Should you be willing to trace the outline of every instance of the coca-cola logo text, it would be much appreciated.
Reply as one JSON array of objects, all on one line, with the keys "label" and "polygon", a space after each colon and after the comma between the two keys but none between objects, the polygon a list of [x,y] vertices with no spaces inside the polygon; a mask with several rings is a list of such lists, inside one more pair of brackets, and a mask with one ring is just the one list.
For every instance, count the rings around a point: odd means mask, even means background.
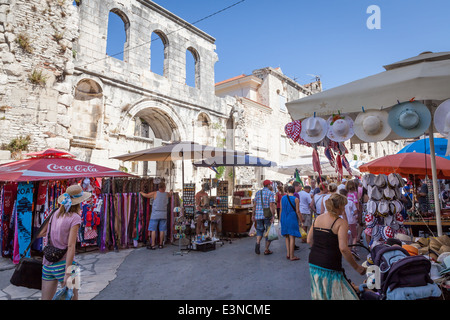
[{"label": "coca-cola logo text", "polygon": [[98,172],[98,171],[94,166],[90,165],[81,165],[71,166],[67,165],[49,164],[46,168],[50,171],[76,172],[87,173],[91,173]]}]

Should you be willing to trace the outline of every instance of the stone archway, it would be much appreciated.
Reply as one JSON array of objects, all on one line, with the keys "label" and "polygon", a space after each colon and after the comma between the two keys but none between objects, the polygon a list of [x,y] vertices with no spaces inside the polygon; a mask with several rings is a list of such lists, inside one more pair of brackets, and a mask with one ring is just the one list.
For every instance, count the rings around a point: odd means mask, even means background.
[{"label": "stone archway", "polygon": [[186,128],[184,123],[185,121],[168,105],[164,102],[159,100],[143,100],[130,107],[122,117],[122,119],[119,125],[119,132],[128,132],[131,122],[136,121],[136,116],[149,125],[150,130],[148,138],[156,138],[165,141],[180,141],[188,136],[187,135]]},{"label": "stone archway", "polygon": [[[153,147],[161,146],[164,142],[181,141],[187,136],[184,120],[167,104],[159,100],[143,100],[130,107],[122,117],[119,127],[122,133],[127,132],[137,137],[153,140]],[[148,174],[168,178],[171,188],[176,181],[175,177],[181,176],[180,163],[169,162],[144,162],[142,165],[143,175]]]}]

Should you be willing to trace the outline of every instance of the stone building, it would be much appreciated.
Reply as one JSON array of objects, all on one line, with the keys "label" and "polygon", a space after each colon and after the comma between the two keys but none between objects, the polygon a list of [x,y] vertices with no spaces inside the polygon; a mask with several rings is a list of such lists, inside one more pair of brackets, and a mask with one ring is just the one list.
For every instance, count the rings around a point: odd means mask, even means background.
[{"label": "stone building", "polygon": [[[137,175],[168,176],[175,189],[181,187],[181,163],[122,162],[110,158],[118,155],[159,146],[172,141],[191,141],[214,146],[226,146],[280,163],[310,150],[294,145],[284,134],[284,125],[291,120],[283,103],[322,90],[319,82],[302,86],[285,76],[280,69],[266,68],[255,70],[253,74],[215,84],[214,67],[218,60],[214,38],[153,2],[147,0],[0,0],[0,145],[6,145],[18,138],[30,137],[28,151],[35,151],[54,148],[69,151],[81,160],[114,168],[121,168]],[[121,57],[107,54],[109,24],[111,16],[118,18],[125,35]],[[238,183],[258,183],[263,177],[283,180],[267,169],[242,168],[236,176]],[[210,169],[196,169],[186,160],[186,176],[197,182],[213,173]],[[155,72],[152,53],[159,50],[163,58],[161,73]],[[193,81],[187,81],[188,57],[193,59]],[[12,161],[10,151],[0,151],[0,162]],[[163,45],[158,48],[152,38],[158,38]]]},{"label": "stone building", "polygon": [[[267,67],[253,71],[251,75],[242,75],[216,83],[216,94],[221,97],[234,96],[237,100],[237,106],[241,106],[240,112],[235,112],[234,136],[227,137],[233,142],[229,146],[280,164],[286,163],[299,157],[311,157],[312,149],[294,142],[285,135],[284,126],[293,120],[285,107],[286,102],[299,99],[323,90],[320,80],[302,86],[283,74],[280,68]],[[370,143],[354,144],[347,140],[345,144],[349,152],[346,157],[349,161],[356,160],[361,164],[389,154],[395,154],[408,143],[404,140]],[[264,178],[284,182],[293,177],[267,168],[252,168],[238,167],[234,172],[237,184],[251,184],[258,188]],[[323,148],[319,148],[320,159],[326,159],[323,153]]]},{"label": "stone building", "polygon": [[[217,146],[217,141],[223,140],[227,121],[236,99],[216,97],[214,90],[214,66],[218,58],[214,48],[216,39],[149,0],[93,0],[76,2],[60,0],[2,0],[0,4],[0,46],[1,62],[0,85],[0,143],[6,144],[18,136],[31,135],[30,151],[42,150],[50,147],[67,150],[76,155],[78,159],[115,168],[124,167],[130,172],[141,175],[164,176],[180,177],[180,164],[165,163],[121,162],[110,158],[117,155],[149,148],[173,141],[194,141]],[[108,19],[113,14],[121,19],[126,36],[122,59],[107,55]],[[151,38],[158,35],[164,45],[163,50],[164,61],[162,75],[152,72],[151,52],[153,48]],[[195,80],[193,85],[186,85],[186,55],[191,55],[195,61]],[[191,165],[186,165],[186,176],[195,178],[210,173],[209,169],[193,169]]]},{"label": "stone building", "polygon": [[[216,84],[216,93],[218,97],[234,96],[241,111],[234,113],[234,136],[228,137],[232,142],[228,146],[247,152],[252,155],[281,164],[294,158],[311,154],[311,149],[296,143],[286,137],[284,126],[293,120],[284,104],[288,101],[295,100],[322,91],[320,80],[306,85],[301,85],[283,74],[280,68],[267,67],[253,71],[251,75],[242,75],[220,82]],[[276,180],[285,183],[291,176],[279,173],[268,168],[239,167],[234,170],[237,184],[251,184],[258,188],[262,180],[267,179]]]}]

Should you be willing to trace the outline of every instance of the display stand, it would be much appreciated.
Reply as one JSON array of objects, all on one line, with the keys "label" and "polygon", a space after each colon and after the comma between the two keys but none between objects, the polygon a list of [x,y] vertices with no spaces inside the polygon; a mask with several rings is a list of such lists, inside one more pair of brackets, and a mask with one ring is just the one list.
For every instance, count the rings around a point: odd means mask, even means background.
[{"label": "display stand", "polygon": [[175,229],[176,233],[174,234],[174,238],[179,241],[178,242],[178,251],[174,252],[173,255],[182,255],[186,253],[189,253],[189,249],[184,249],[184,253],[182,248],[181,247],[181,243],[183,239],[186,239],[186,235],[184,231],[186,230],[186,221],[181,210],[181,208],[177,207],[175,208],[174,209],[174,213],[178,213],[179,214],[175,219]]},{"label": "display stand", "polygon": [[228,233],[234,235],[240,236],[246,234],[249,230],[251,226],[251,214],[253,207],[252,200],[252,196],[251,185],[237,185],[235,190],[233,193],[233,199],[232,214],[231,212],[223,216],[223,230]]}]

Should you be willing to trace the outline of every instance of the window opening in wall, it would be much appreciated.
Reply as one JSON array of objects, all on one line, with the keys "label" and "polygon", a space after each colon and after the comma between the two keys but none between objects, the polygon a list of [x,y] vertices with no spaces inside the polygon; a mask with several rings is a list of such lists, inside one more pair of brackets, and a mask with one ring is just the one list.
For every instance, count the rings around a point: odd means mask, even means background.
[{"label": "window opening in wall", "polygon": [[188,48],[186,52],[186,84],[189,86],[199,88],[200,86],[199,62],[199,56],[196,50],[192,48]]},{"label": "window opening in wall", "polygon": [[286,103],[286,97],[283,97],[285,96],[279,94],[278,96],[279,98],[279,107],[281,111],[287,112]]},{"label": "window opening in wall", "polygon": [[167,42],[165,38],[161,33],[157,32],[153,32],[151,35],[151,45],[150,50],[151,54],[150,61],[150,70],[154,73],[164,76],[165,55],[167,48]]},{"label": "window opening in wall", "polygon": [[126,61],[124,57],[128,56],[125,53],[127,46],[127,35],[128,23],[125,22],[123,18],[113,11],[110,11],[108,21],[107,44],[106,50],[106,54],[119,60]]}]

